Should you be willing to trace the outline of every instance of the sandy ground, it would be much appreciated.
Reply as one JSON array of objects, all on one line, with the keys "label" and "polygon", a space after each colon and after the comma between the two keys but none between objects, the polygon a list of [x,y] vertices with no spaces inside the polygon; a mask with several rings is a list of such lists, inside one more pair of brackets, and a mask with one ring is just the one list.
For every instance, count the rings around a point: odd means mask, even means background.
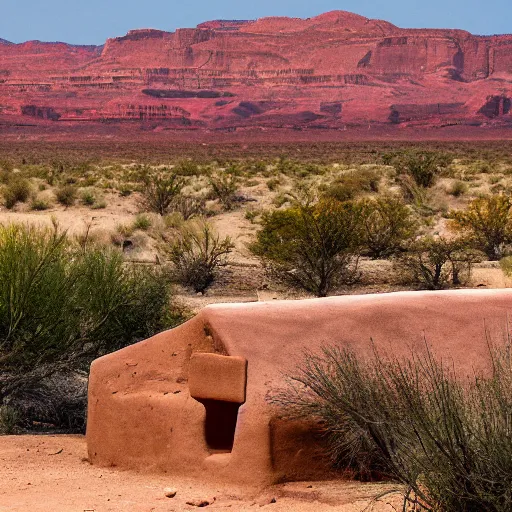
[{"label": "sandy ground", "polygon": [[[209,501],[207,508],[222,511],[268,510],[278,512],[311,512],[324,511],[359,512],[367,510],[378,512],[391,512],[398,509],[400,499],[398,495],[389,495],[373,504],[371,499],[392,488],[389,484],[366,484],[339,481],[325,482],[303,482],[282,484],[265,489],[238,488],[208,482],[194,481],[179,477],[131,472],[92,466],[87,459],[85,438],[81,436],[0,436],[0,512],[103,512],[118,511],[141,512],[165,512],[193,510],[199,507],[186,502]],[[174,498],[165,497],[165,488],[174,488],[177,492]]]}]

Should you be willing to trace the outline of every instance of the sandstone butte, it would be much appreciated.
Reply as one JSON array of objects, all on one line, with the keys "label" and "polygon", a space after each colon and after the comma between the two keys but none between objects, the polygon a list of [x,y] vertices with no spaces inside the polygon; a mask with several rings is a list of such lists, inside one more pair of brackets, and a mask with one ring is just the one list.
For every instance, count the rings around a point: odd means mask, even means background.
[{"label": "sandstone butte", "polygon": [[276,128],[346,130],[356,127],[373,128],[470,126],[512,128],[512,35],[475,36],[463,30],[419,29],[402,29],[386,21],[374,20],[342,11],[334,11],[309,19],[271,17],[254,21],[220,20],[203,23],[195,28],[179,29],[174,32],[147,29],[130,31],[126,36],[107,40],[103,46],[81,46],[33,41],[15,45],[0,38],[0,126],[73,127],[102,123],[139,129],[143,123],[152,129],[167,130],[242,131],[249,128],[267,130]]},{"label": "sandstone butte", "polygon": [[316,435],[314,423],[287,419],[269,398],[286,384],[285,374],[293,373],[306,348],[316,353],[327,343],[349,348],[363,358],[372,354],[372,342],[383,357],[407,358],[426,350],[426,340],[434,356],[455,369],[460,379],[490,370],[491,360],[488,342],[502,344],[512,306],[512,290],[460,290],[439,292],[410,292],[245,304],[222,304],[209,306],[183,325],[94,361],[91,367],[87,431],[89,459],[93,464],[147,470],[240,484],[263,485],[281,481],[333,478],[321,436]]}]

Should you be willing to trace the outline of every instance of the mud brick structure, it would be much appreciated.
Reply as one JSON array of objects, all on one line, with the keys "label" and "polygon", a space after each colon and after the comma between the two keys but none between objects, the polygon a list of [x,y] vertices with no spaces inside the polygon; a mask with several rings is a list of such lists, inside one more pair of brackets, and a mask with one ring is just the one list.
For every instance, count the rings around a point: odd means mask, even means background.
[{"label": "mud brick structure", "polygon": [[317,351],[325,344],[336,344],[353,349],[363,358],[372,354],[371,338],[381,353],[401,357],[426,350],[425,339],[435,356],[453,363],[462,376],[490,368],[490,356],[486,335],[499,341],[507,328],[507,316],[512,310],[512,290],[461,290],[440,292],[407,292],[359,296],[347,296],[297,301],[216,305],[207,307],[195,317],[181,326],[97,360],[92,364],[89,388],[87,439],[90,461],[95,464],[156,471],[259,485],[278,481],[323,478],[333,475],[314,422],[291,421],[284,418],[281,410],[268,401],[270,396],[285,384],[285,374],[294,370],[306,349]]}]

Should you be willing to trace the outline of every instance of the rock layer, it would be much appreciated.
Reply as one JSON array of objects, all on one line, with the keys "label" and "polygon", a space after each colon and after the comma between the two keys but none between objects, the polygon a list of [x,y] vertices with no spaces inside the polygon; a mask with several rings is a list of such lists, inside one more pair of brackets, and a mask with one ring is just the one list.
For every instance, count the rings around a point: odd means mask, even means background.
[{"label": "rock layer", "polygon": [[345,129],[357,125],[425,125],[429,126],[462,125],[512,125],[512,35],[476,36],[461,30],[433,30],[403,29],[385,21],[373,20],[342,11],[334,11],[310,19],[264,18],[256,21],[218,20],[204,23],[193,29],[179,29],[174,32],[146,29],[130,31],[127,35],[109,40],[101,47],[32,41],[15,45],[0,38],[0,120],[4,122],[59,123],[72,122],[147,122],[175,129],[198,128],[232,130],[250,127],[267,128],[307,128]]}]

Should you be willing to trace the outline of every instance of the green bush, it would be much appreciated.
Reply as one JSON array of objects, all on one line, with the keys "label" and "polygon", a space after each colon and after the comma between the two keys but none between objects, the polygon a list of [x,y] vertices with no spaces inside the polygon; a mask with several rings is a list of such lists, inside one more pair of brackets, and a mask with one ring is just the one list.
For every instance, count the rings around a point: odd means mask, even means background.
[{"label": "green bush", "polygon": [[235,198],[238,187],[239,180],[236,174],[227,172],[221,173],[209,177],[209,182],[211,189],[211,195],[212,199],[216,199],[220,202],[224,209],[228,211],[233,209],[235,204]]},{"label": "green bush", "polygon": [[500,266],[505,275],[509,277],[512,277],[512,256],[507,256],[509,257],[502,258],[500,261]]},{"label": "green bush", "polygon": [[360,193],[378,192],[379,189],[380,177],[375,171],[369,170],[361,170],[359,171],[353,171],[340,177],[324,191],[324,197],[337,200],[342,202],[351,200],[358,196]]},{"label": "green bush", "polygon": [[320,296],[325,296],[339,285],[352,283],[358,276],[357,269],[362,237],[361,216],[361,209],[359,205],[351,203],[342,203],[332,200],[324,200],[315,205],[298,205],[285,210],[276,211],[264,215],[261,223],[263,228],[257,233],[257,242],[251,246],[252,251],[262,259],[268,270],[274,277]]},{"label": "green bush", "polygon": [[201,174],[201,170],[198,163],[191,160],[183,160],[177,163],[173,169],[174,173],[181,176],[197,176]]},{"label": "green bush", "polygon": [[152,225],[152,221],[151,218],[146,215],[142,214],[138,214],[140,215],[137,215],[132,225],[133,230],[137,230],[146,231],[150,229]]},{"label": "green bush", "polygon": [[291,386],[277,395],[273,400],[285,407],[290,415],[318,419],[329,442],[333,461],[338,467],[354,469],[364,479],[376,472],[404,485],[404,510],[422,510],[436,512],[475,512],[488,511],[503,512],[512,510],[512,434],[510,425],[512,410],[512,376],[511,353],[509,343],[505,348],[491,349],[493,362],[486,377],[476,373],[463,382],[456,378],[452,366],[436,360],[429,351],[406,361],[382,356],[375,350],[373,356],[362,361],[351,350],[328,346],[319,354],[307,354],[304,362],[291,377]]},{"label": "green bush", "polygon": [[413,150],[391,155],[385,158],[385,163],[395,167],[399,174],[406,174],[410,175],[418,186],[425,188],[431,187],[435,182],[442,169],[447,167],[453,160],[448,154],[431,151],[427,151]]},{"label": "green bush", "polygon": [[455,197],[459,197],[467,192],[468,188],[467,184],[461,181],[454,181],[448,191],[449,194]]},{"label": "green bush", "polygon": [[507,245],[512,243],[512,197],[503,195],[496,195],[488,197],[477,198],[471,202],[466,210],[450,212],[450,216],[453,221],[453,226],[456,230],[470,239],[478,249],[484,252],[491,261],[499,260],[504,254]]},{"label": "green bush", "polygon": [[465,284],[470,278],[473,265],[483,259],[483,254],[470,248],[464,240],[450,240],[443,238],[424,237],[409,244],[407,252],[400,254],[395,261],[395,268],[403,280],[416,285],[423,289],[435,290]]},{"label": "green bush", "polygon": [[185,184],[185,180],[180,176],[164,169],[158,172],[148,172],[144,177],[142,192],[144,208],[149,211],[164,216],[170,211],[172,203],[180,193]]},{"label": "green bush", "polygon": [[395,253],[407,242],[416,235],[416,224],[413,219],[410,209],[400,199],[390,196],[366,200],[362,204],[362,222],[365,244],[371,257],[376,258],[389,256]]},{"label": "green bush", "polygon": [[95,205],[96,201],[96,197],[95,192],[89,189],[86,189],[82,191],[81,196],[81,202],[86,206],[91,206]]},{"label": "green bush", "polygon": [[8,184],[4,187],[3,194],[4,200],[4,204],[6,208],[11,209],[19,202],[25,202],[29,199],[31,190],[29,181],[25,179],[21,178],[14,178],[9,180]]},{"label": "green bush", "polygon": [[64,185],[57,190],[56,195],[57,201],[64,206],[68,207],[74,205],[77,197],[77,191],[75,186],[69,185]]},{"label": "green bush", "polygon": [[15,434],[19,423],[21,418],[17,410],[7,405],[3,405],[5,406],[0,406],[0,435],[8,435]]},{"label": "green bush", "polygon": [[21,399],[59,371],[85,370],[92,359],[152,335],[167,326],[170,296],[168,281],[160,270],[143,267],[135,268],[125,266],[120,252],[90,246],[86,243],[78,246],[56,227],[47,229],[18,225],[0,226],[0,406],[8,398],[10,406],[16,400]]},{"label": "green bush", "polygon": [[175,280],[183,285],[191,288],[196,292],[203,292],[214,282],[218,268],[226,264],[226,259],[233,249],[234,245],[229,237],[222,239],[207,222],[201,220],[187,223],[180,228],[175,239],[165,249],[174,267],[173,272]]},{"label": "green bush", "polygon": [[52,206],[51,205],[50,201],[46,198],[38,196],[34,198],[31,202],[30,206],[32,210],[37,211],[43,211],[48,209]]}]

